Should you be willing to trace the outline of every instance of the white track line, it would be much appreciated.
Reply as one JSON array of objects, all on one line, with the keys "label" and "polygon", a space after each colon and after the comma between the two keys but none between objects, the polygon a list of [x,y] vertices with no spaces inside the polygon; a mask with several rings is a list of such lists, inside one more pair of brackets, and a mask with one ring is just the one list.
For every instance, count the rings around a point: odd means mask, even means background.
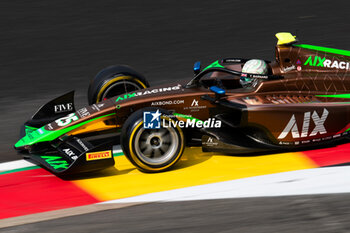
[{"label": "white track line", "polygon": [[122,153],[123,152],[120,145],[114,145],[113,148],[113,154]]},{"label": "white track line", "polygon": [[36,166],[36,164],[34,164],[28,161],[24,160],[18,160],[9,162],[1,163],[0,164],[0,172],[2,172],[11,170],[24,168],[34,166]]},{"label": "white track line", "polygon": [[343,166],[341,167],[333,167],[309,169],[273,174],[247,178],[229,181],[197,186],[161,192],[148,194],[122,199],[109,201],[101,203],[122,203],[145,202],[159,202],[178,201],[201,200],[233,198],[254,197],[281,196],[297,195],[318,194],[345,193],[350,192],[350,166]]},{"label": "white track line", "polygon": [[56,210],[32,214],[15,217],[10,218],[0,219],[0,229],[3,228],[20,225],[38,222],[51,220],[59,218],[79,215],[93,213],[95,212],[109,210],[123,208],[137,205],[142,203],[125,203],[121,204],[101,205],[94,204],[82,206]]},{"label": "white track line", "polygon": [[[208,199],[236,198],[247,197],[279,196],[294,195],[319,194],[342,193],[346,193],[350,192],[350,166],[341,166],[339,167],[333,167],[310,169],[287,172],[260,176],[210,184],[162,192],[147,194],[123,199],[108,201],[102,203],[123,203],[144,202],[167,201],[201,200]],[[25,160],[15,161],[0,163],[0,172],[29,167],[36,165]],[[122,152],[120,146],[113,146],[113,154]]]}]

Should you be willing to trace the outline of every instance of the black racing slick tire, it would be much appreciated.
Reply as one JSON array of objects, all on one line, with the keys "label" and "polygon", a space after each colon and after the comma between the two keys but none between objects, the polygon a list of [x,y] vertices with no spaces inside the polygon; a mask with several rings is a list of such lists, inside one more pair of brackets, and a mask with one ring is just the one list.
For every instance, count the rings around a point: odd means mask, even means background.
[{"label": "black racing slick tire", "polygon": [[142,172],[152,173],[165,171],[171,169],[180,159],[183,153],[185,146],[185,142],[184,135],[181,129],[177,126],[169,124],[177,119],[170,117],[166,111],[159,109],[159,112],[163,114],[160,117],[160,129],[148,129],[144,128],[144,122],[143,118],[144,112],[155,112],[156,110],[152,108],[144,108],[146,109],[141,109],[133,113],[127,120],[123,126],[121,136],[121,145],[124,153],[131,163],[137,167]]},{"label": "black racing slick tire", "polygon": [[134,70],[130,67],[125,65],[114,65],[106,68],[100,71],[91,81],[88,90],[88,101],[89,105],[100,102],[103,100],[116,96],[141,89],[148,88],[149,84],[143,75],[140,74]]}]

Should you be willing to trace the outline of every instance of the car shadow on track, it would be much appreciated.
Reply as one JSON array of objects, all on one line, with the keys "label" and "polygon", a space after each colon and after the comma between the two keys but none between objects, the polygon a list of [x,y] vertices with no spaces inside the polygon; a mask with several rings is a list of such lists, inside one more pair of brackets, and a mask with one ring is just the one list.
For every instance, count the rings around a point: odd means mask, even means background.
[{"label": "car shadow on track", "polygon": [[276,154],[286,153],[301,152],[306,152],[318,150],[327,149],[338,149],[337,147],[348,144],[350,145],[350,140],[346,138],[341,140],[333,142],[324,143],[324,144],[313,145],[297,148],[287,149],[280,149],[268,150],[259,152],[243,153],[239,153],[235,152],[231,153],[220,153],[223,155],[241,157],[247,157],[264,156]]},{"label": "car shadow on track", "polygon": [[68,181],[78,180],[89,179],[107,177],[116,176],[126,174],[136,169],[137,168],[134,168],[119,170],[118,169],[114,167],[112,167],[99,171],[93,172],[80,174],[76,174],[67,176],[61,176],[60,178],[64,180],[70,180]]},{"label": "car shadow on track", "polygon": [[[183,155],[181,159],[175,167],[169,170],[170,171],[178,170],[197,165],[206,161],[212,157],[215,153],[207,152],[202,152],[201,147],[187,147],[185,150]],[[66,177],[60,177],[61,179],[68,180],[76,180],[87,179],[107,177],[113,176],[124,175],[136,170],[137,168],[130,164],[125,168],[117,169],[119,165],[117,160],[115,167],[111,167],[100,171],[93,172],[82,174],[70,175]]]},{"label": "car shadow on track", "polygon": [[[214,156],[242,157],[256,157],[267,156],[276,154],[296,152],[305,152],[315,150],[320,150],[328,148],[338,149],[335,147],[343,145],[350,142],[347,140],[341,141],[343,142],[332,143],[315,147],[302,148],[298,149],[288,150],[279,150],[249,153],[242,154],[236,153],[229,154],[229,153],[206,152],[202,152],[201,147],[186,147],[183,155],[180,161],[171,169],[167,172],[183,169],[194,166],[198,165],[210,159]],[[128,165],[123,164],[122,168],[117,168],[121,166],[116,161],[116,166],[101,171],[83,174],[71,175],[68,177],[61,177],[62,179],[67,180],[75,180],[97,178],[114,176],[123,175],[133,172],[136,168],[128,162],[125,157],[125,161],[127,161]],[[347,165],[350,163],[344,164],[335,164],[331,166],[336,166]]]},{"label": "car shadow on track", "polygon": [[215,153],[209,152],[202,152],[202,151],[201,147],[186,147],[186,148],[183,155],[181,159],[173,169],[170,170],[177,170],[197,165],[206,161],[210,159],[214,154]]}]

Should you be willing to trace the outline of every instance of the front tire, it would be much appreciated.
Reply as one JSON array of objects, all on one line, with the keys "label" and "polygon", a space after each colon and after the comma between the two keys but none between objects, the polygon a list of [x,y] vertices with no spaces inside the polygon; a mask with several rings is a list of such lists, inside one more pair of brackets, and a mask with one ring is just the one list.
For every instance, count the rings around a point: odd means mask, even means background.
[{"label": "front tire", "polygon": [[143,111],[153,111],[148,109],[141,109],[130,116],[123,126],[121,140],[121,144],[123,151],[126,156],[140,171],[152,173],[166,171],[173,167],[180,159],[183,153],[185,145],[184,135],[180,127],[172,127],[171,122],[176,122],[173,118],[166,116],[166,111],[161,111],[162,114],[161,119],[161,125],[160,129],[145,129],[143,126]]}]

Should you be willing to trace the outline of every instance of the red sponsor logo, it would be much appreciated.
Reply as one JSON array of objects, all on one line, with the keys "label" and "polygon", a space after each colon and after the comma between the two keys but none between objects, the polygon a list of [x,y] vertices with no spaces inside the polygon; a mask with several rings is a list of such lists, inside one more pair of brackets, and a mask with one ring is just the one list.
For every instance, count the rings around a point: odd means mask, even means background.
[{"label": "red sponsor logo", "polygon": [[112,158],[112,154],[111,151],[100,151],[102,152],[98,152],[86,153],[86,159],[87,161],[94,160],[105,159]]}]

